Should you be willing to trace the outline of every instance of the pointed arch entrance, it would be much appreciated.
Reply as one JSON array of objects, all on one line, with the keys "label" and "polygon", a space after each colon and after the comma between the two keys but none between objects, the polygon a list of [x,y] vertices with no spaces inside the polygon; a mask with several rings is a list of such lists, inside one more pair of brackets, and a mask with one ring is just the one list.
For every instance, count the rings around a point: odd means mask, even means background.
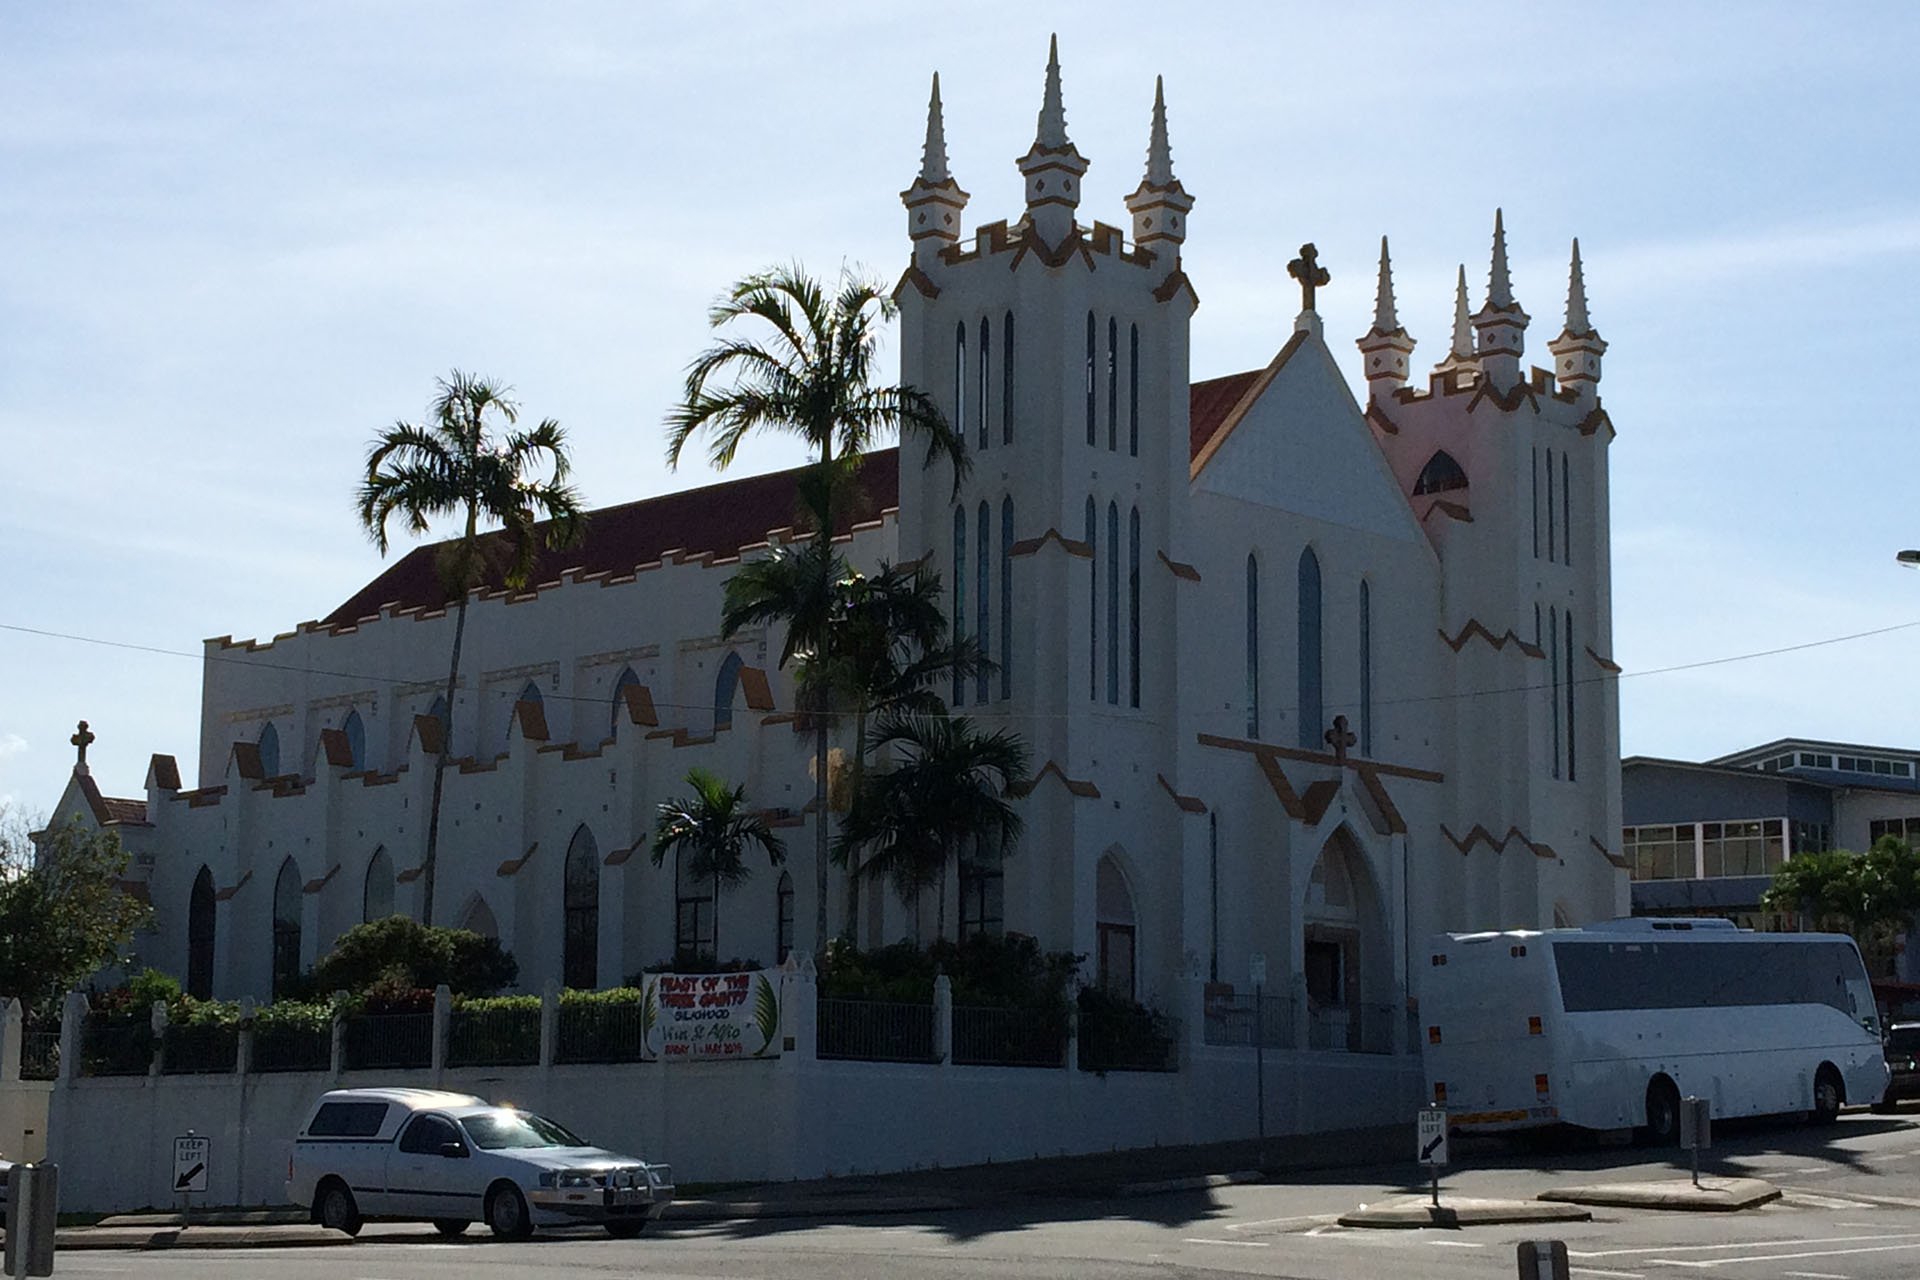
[{"label": "pointed arch entrance", "polygon": [[203,1000],[212,998],[217,919],[216,914],[216,894],[210,869],[203,865],[192,884],[188,910],[188,939],[187,994]]},{"label": "pointed arch entrance", "polygon": [[1381,895],[1355,837],[1344,824],[1327,839],[1311,872],[1303,906],[1303,948],[1300,962],[1308,1003],[1309,1047],[1328,1051],[1391,1052],[1390,991],[1392,964]]},{"label": "pointed arch entrance", "polygon": [[1100,988],[1111,995],[1131,1001],[1136,995],[1136,960],[1137,926],[1133,895],[1120,865],[1111,854],[1105,854],[1097,864],[1095,889],[1097,982]]}]

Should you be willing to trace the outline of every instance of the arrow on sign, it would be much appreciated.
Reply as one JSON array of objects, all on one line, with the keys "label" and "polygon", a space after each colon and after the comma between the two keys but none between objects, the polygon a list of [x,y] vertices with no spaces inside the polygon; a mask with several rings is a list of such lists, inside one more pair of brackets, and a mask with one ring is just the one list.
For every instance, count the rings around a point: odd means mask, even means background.
[{"label": "arrow on sign", "polygon": [[176,1191],[182,1191],[188,1189],[206,1169],[205,1161],[201,1161],[185,1171],[179,1174],[176,1180]]},{"label": "arrow on sign", "polygon": [[1443,1131],[1436,1136],[1423,1147],[1420,1152],[1420,1160],[1427,1160],[1445,1140],[1445,1135]]}]

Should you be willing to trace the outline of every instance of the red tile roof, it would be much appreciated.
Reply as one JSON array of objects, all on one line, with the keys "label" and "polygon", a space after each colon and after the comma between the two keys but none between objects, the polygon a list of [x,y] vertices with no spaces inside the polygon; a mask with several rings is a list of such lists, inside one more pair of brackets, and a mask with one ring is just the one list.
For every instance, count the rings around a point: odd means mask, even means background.
[{"label": "red tile roof", "polygon": [[1199,456],[1209,440],[1221,428],[1231,410],[1265,370],[1253,370],[1192,384],[1190,388],[1190,459]]}]

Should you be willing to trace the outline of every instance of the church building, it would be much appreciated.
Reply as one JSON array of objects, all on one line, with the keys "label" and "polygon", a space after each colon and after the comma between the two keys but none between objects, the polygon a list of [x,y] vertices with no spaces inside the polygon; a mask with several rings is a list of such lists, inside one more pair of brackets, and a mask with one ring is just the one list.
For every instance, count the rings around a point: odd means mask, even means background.
[{"label": "church building", "polygon": [[[1518,301],[1496,212],[1486,293],[1474,309],[1463,269],[1439,363],[1417,375],[1382,238],[1373,324],[1357,341],[1362,402],[1314,306],[1330,277],[1309,243],[1291,263],[1247,263],[1302,306],[1265,366],[1195,383],[1189,329],[1204,286],[1181,266],[1196,199],[1175,173],[1164,100],[1155,88],[1142,179],[1114,224],[1080,220],[1081,179],[1090,164],[1071,141],[1054,57],[1013,217],[965,224],[970,199],[948,167],[936,77],[919,171],[904,194],[908,259],[899,280],[901,381],[927,391],[966,438],[973,465],[963,481],[910,446],[866,458],[859,508],[836,533],[855,567],[921,560],[939,570],[955,632],[976,638],[997,667],[942,690],[955,712],[1025,736],[1034,768],[1019,790],[1025,837],[1005,861],[955,867],[945,891],[947,931],[1017,931],[1086,956],[1083,979],[1168,1011],[1196,987],[1245,989],[1258,963],[1270,993],[1293,997],[1302,1046],[1407,1051],[1405,1014],[1429,932],[1577,924],[1626,914],[1616,690],[1611,644],[1607,451],[1614,431],[1597,393],[1606,344],[1590,324],[1576,242],[1563,324],[1543,368],[1525,363],[1530,317]],[[778,633],[718,634],[723,584],[740,564],[797,535],[795,472],[754,476],[595,511],[583,545],[545,554],[529,590],[477,589],[471,599],[442,812],[434,921],[497,935],[519,960],[522,986],[607,987],[682,950],[775,964],[813,939],[813,783]],[[120,832],[157,921],[139,956],[204,996],[268,998],[359,921],[417,912],[453,623],[423,545],[323,617],[266,641],[208,640],[197,752],[154,755],[139,799],[106,796],[82,760],[58,809]],[[697,764],[741,785],[786,837],[792,859],[727,893],[652,864],[654,810]],[[837,868],[827,902],[830,927],[868,945],[934,937],[935,905],[871,891],[852,921]]]}]

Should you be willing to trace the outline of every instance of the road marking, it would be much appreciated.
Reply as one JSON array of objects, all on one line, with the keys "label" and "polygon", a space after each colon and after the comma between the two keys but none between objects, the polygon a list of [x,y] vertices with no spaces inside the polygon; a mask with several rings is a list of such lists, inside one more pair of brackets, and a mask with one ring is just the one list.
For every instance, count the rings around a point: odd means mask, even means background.
[{"label": "road marking", "polygon": [[1569,1267],[1569,1273],[1573,1275],[1589,1275],[1605,1277],[1609,1280],[1645,1280],[1643,1273],[1636,1273],[1595,1268]]},{"label": "road marking", "polygon": [[1265,1227],[1278,1226],[1291,1223],[1306,1222],[1325,1223],[1333,1221],[1337,1216],[1333,1214],[1316,1214],[1276,1218],[1240,1223],[1228,1224],[1224,1229],[1232,1231],[1245,1231]]},{"label": "road marking", "polygon": [[[1713,1244],[1666,1246],[1655,1246],[1593,1251],[1569,1251],[1569,1257],[1586,1258],[1597,1258],[1638,1254],[1691,1252],[1748,1248],[1774,1242],[1758,1242],[1748,1241]],[[1902,1232],[1862,1236],[1833,1237],[1777,1242],[1783,1244],[1837,1244],[1870,1241],[1912,1240],[1920,1237],[1920,1232]]]},{"label": "road marking", "polygon": [[1662,1258],[1649,1258],[1648,1263],[1654,1265],[1667,1265],[1700,1269],[1705,1269],[1731,1265],[1834,1256],[1843,1256],[1920,1249],[1920,1241],[1903,1244],[1847,1249],[1809,1251],[1780,1254],[1763,1254],[1704,1260],[1682,1260]]},{"label": "road marking", "polygon": [[1239,1247],[1271,1247],[1270,1242],[1241,1240],[1198,1238],[1185,1238],[1183,1242],[1187,1243]]},{"label": "road marking", "polygon": [[1807,1280],[1850,1280],[1850,1277],[1837,1273],[1825,1273],[1805,1271],[1785,1271],[1781,1274],[1786,1276],[1801,1277]]},{"label": "road marking", "polygon": [[1423,1242],[1433,1245],[1444,1247],[1477,1248],[1485,1248],[1484,1242],[1473,1242],[1453,1240],[1422,1236]]}]

